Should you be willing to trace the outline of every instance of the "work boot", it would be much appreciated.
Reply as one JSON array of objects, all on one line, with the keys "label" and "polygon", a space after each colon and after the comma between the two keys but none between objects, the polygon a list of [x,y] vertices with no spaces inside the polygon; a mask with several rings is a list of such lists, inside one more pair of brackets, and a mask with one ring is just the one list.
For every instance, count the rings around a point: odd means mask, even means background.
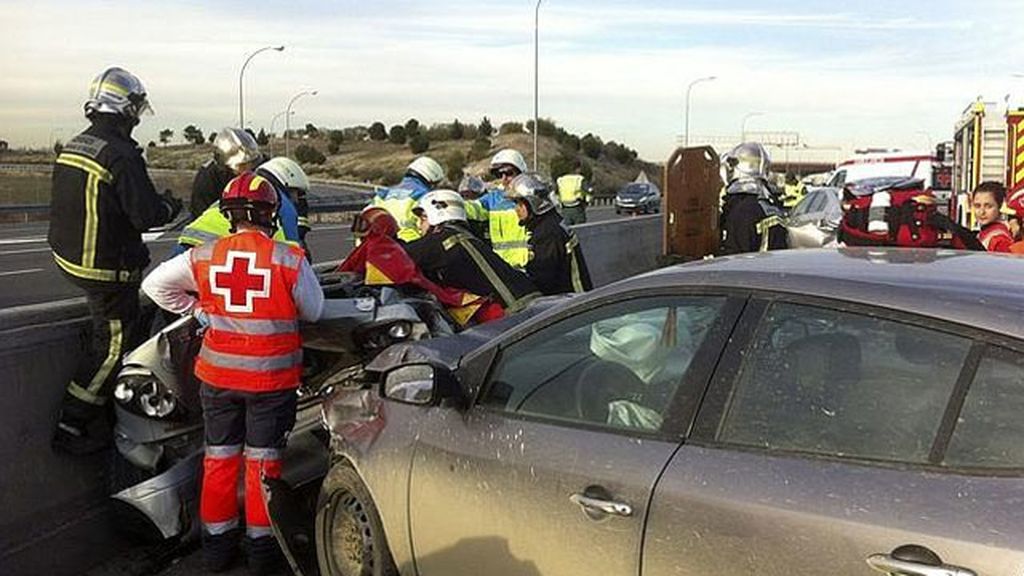
[{"label": "work boot", "polygon": [[255,576],[267,576],[277,573],[283,565],[283,557],[277,542],[273,535],[254,538],[247,538],[246,552],[249,572]]},{"label": "work boot", "polygon": [[50,445],[54,451],[77,456],[93,454],[109,448],[113,442],[113,431],[107,407],[89,404],[67,394],[63,401],[56,429]]},{"label": "work boot", "polygon": [[238,556],[241,533],[241,529],[234,529],[222,534],[212,535],[204,532],[202,536],[202,549],[204,566],[208,571],[217,573],[226,571],[231,568]]}]

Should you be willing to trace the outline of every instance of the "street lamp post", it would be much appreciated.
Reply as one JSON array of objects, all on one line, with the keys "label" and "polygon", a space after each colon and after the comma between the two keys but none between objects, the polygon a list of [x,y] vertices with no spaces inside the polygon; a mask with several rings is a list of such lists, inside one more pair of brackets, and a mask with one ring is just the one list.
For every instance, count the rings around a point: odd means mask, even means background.
[{"label": "street lamp post", "polygon": [[287,111],[281,111],[273,117],[270,126],[270,139],[271,137],[270,144],[271,147],[270,152],[271,156],[273,156],[273,140],[272,140],[274,133],[274,127],[278,118],[287,113]]},{"label": "street lamp post", "polygon": [[708,76],[693,80],[688,86],[686,95],[685,110],[685,122],[684,143],[684,147],[688,147],[689,125],[690,101],[690,96],[693,86],[698,83],[708,81],[712,81],[716,79],[716,76]]},{"label": "street lamp post", "polygon": [[244,114],[243,91],[243,79],[245,70],[250,61],[258,54],[268,50],[283,51],[285,47],[283,46],[266,46],[254,52],[247,57],[241,68],[239,76],[239,128],[244,130]]},{"label": "street lamp post", "polygon": [[741,143],[746,141],[746,130],[745,128],[747,120],[752,117],[761,116],[765,114],[761,112],[748,112],[743,118],[741,124]]},{"label": "street lamp post", "polygon": [[319,91],[314,90],[312,91],[307,91],[296,94],[290,101],[286,109],[285,119],[286,123],[285,137],[286,151],[286,157],[290,154],[289,140],[290,134],[290,126],[291,108],[295,101],[302,97],[307,95],[316,96]]},{"label": "street lamp post", "polygon": [[539,10],[542,0],[537,0],[535,8],[535,25],[534,29],[535,35],[535,61],[534,74],[535,78],[534,95],[534,118],[533,141],[533,166],[534,172],[538,172],[538,145],[539,123]]}]

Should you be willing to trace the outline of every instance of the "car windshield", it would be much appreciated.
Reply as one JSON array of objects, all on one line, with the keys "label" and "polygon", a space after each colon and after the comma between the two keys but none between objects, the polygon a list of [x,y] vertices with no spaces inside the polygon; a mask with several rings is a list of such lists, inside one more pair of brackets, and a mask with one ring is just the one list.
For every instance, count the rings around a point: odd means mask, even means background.
[{"label": "car windshield", "polygon": [[620,191],[620,196],[629,197],[634,197],[647,195],[651,192],[649,186],[644,184],[634,184],[627,186]]}]

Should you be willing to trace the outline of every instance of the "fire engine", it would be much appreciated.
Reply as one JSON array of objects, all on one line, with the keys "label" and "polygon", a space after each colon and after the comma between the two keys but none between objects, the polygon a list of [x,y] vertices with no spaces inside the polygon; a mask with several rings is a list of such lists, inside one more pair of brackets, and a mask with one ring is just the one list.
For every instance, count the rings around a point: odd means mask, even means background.
[{"label": "fire engine", "polygon": [[970,194],[977,185],[984,181],[997,181],[1006,184],[1008,195],[1024,187],[1024,108],[1001,112],[995,103],[976,101],[965,109],[955,127],[953,145],[953,193],[950,200],[949,215],[959,223],[970,228],[974,228],[974,219],[970,206]]}]

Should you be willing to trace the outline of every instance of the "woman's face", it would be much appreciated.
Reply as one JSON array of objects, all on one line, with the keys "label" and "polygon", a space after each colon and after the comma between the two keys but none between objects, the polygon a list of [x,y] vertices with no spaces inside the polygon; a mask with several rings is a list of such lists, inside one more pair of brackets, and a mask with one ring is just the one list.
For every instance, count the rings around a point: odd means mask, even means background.
[{"label": "woman's face", "polygon": [[996,202],[994,195],[988,192],[977,192],[973,195],[972,204],[974,215],[980,225],[984,226],[998,220],[1000,207]]}]

